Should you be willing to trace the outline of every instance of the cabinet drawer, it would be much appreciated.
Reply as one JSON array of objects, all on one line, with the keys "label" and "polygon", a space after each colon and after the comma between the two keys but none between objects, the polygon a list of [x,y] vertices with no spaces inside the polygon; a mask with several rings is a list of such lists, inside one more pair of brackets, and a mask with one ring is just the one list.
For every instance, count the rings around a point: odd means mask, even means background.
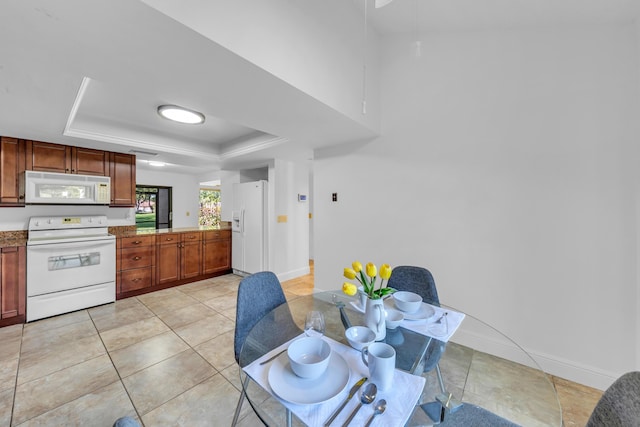
[{"label": "cabinet drawer", "polygon": [[199,241],[200,241],[202,232],[184,232],[186,233],[181,233],[181,238],[182,242]]},{"label": "cabinet drawer", "polygon": [[121,274],[121,287],[120,292],[126,292],[152,286],[153,282],[153,269],[150,267],[146,268],[141,268],[124,271]]},{"label": "cabinet drawer", "polygon": [[153,265],[154,253],[154,246],[145,246],[147,247],[123,249],[122,251],[121,264],[121,270],[128,270],[134,268],[149,267]]},{"label": "cabinet drawer", "polygon": [[229,230],[211,230],[209,231],[205,231],[204,234],[203,240],[220,240],[229,239],[231,236],[231,231]]},{"label": "cabinet drawer", "polygon": [[140,236],[126,237],[121,239],[122,248],[133,248],[137,247],[153,245],[155,241],[155,236],[151,235],[147,236]]},{"label": "cabinet drawer", "polygon": [[180,235],[176,233],[170,233],[166,234],[161,234],[156,236],[156,244],[164,245],[169,244],[176,244],[180,242]]}]

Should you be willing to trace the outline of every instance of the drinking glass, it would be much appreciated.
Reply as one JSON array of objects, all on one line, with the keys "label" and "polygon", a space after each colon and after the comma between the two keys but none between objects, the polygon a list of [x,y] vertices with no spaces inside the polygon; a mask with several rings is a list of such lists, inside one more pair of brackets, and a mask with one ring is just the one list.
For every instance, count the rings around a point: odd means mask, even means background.
[{"label": "drinking glass", "polygon": [[318,311],[312,311],[307,314],[305,325],[305,334],[308,336],[323,336],[325,332],[325,322],[324,317],[322,312]]}]

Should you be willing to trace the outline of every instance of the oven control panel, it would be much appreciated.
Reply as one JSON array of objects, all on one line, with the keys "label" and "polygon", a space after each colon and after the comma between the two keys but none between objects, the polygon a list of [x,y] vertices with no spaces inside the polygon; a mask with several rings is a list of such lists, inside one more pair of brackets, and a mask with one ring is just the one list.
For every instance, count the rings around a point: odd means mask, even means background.
[{"label": "oven control panel", "polygon": [[99,215],[85,216],[64,216],[42,217],[30,217],[28,231],[41,230],[72,229],[82,228],[104,227],[108,226],[108,221],[106,215]]}]

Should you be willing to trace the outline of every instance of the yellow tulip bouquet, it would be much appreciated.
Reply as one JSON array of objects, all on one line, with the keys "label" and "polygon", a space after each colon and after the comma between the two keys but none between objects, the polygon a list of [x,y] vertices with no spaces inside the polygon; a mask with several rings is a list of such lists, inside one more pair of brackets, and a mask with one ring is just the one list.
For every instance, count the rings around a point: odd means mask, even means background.
[{"label": "yellow tulip bouquet", "polygon": [[[366,264],[366,270],[364,270],[362,265],[359,261],[354,261],[351,268],[344,268],[344,277],[350,280],[357,280],[363,287],[365,293],[372,299],[378,299],[395,291],[393,288],[383,287],[384,281],[389,279],[391,272],[391,267],[387,264],[382,264],[380,268],[379,276],[381,280],[378,289],[376,289],[376,281],[378,274],[376,265],[370,262]],[[342,289],[345,294],[352,296],[356,294],[358,290],[356,285],[350,282],[344,282]]]}]

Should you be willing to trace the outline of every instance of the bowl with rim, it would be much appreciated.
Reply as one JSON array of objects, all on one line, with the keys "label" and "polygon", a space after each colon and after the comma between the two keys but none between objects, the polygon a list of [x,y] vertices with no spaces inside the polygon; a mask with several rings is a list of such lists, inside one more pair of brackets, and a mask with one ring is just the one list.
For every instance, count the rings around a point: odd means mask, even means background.
[{"label": "bowl with rim", "polygon": [[419,310],[421,306],[422,302],[422,297],[416,293],[405,291],[398,291],[393,294],[394,301],[397,308],[401,311],[408,313],[413,313]]},{"label": "bowl with rim", "polygon": [[326,370],[328,366],[331,353],[331,347],[326,341],[319,337],[303,337],[292,342],[287,349],[287,354],[291,368],[296,375],[302,378],[309,379],[314,379],[320,377]]},{"label": "bowl with rim", "polygon": [[345,330],[345,336],[351,347],[355,349],[360,351],[365,347],[371,344],[375,341],[376,334],[369,328],[365,326],[353,326]]},{"label": "bowl with rim", "polygon": [[404,314],[399,310],[391,308],[385,308],[385,320],[387,329],[394,329],[398,327],[404,319]]}]

